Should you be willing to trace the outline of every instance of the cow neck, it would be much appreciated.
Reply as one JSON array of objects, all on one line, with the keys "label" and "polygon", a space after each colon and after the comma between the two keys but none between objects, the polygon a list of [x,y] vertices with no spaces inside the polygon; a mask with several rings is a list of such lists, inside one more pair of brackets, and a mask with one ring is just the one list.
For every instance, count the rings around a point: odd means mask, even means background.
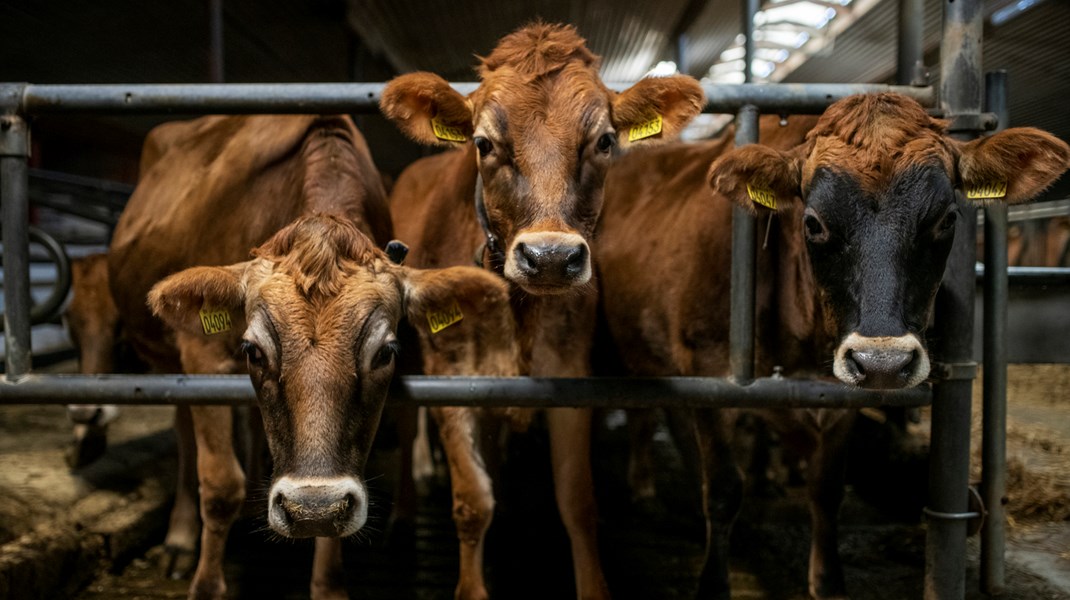
[{"label": "cow neck", "polygon": [[[496,235],[491,231],[484,201],[482,175],[477,173],[474,198],[476,215],[485,237],[484,243],[475,252],[475,263],[482,268],[488,268],[500,276],[504,276],[505,254]],[[485,262],[483,256],[487,257]]]}]

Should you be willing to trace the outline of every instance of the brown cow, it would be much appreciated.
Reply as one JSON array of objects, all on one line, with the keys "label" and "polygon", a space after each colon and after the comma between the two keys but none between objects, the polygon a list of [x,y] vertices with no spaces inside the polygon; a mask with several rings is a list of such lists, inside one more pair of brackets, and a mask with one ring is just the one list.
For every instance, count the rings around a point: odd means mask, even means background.
[{"label": "brown cow", "polygon": [[[428,312],[454,310],[481,316],[451,326],[447,342],[478,349],[494,363],[517,361],[506,289],[497,279],[475,268],[423,272],[393,264],[375,245],[389,239],[390,227],[383,191],[366,145],[348,117],[254,116],[246,117],[208,117],[168,127],[158,162],[145,172],[116,229],[109,256],[112,291],[136,349],[158,370],[213,374],[250,372],[275,468],[266,511],[271,528],[285,536],[317,538],[311,590],[313,598],[344,597],[339,536],[351,535],[364,525],[368,507],[362,472],[393,371],[396,323],[405,316],[424,322]],[[222,563],[225,539],[245,496],[244,478],[231,441],[231,409],[201,405],[192,409],[196,437],[203,526],[199,561],[189,594],[193,598],[222,598],[225,592]],[[478,325],[486,324],[494,334],[483,337]],[[154,317],[145,302],[148,295],[152,309],[169,327]],[[249,261],[248,249],[262,242]]]},{"label": "brown cow", "polygon": [[[401,174],[390,200],[398,236],[412,246],[411,262],[421,266],[472,264],[473,258],[510,281],[526,373],[537,376],[588,376],[596,291],[590,283],[592,271],[589,239],[600,212],[605,171],[620,148],[642,142],[658,142],[673,136],[704,106],[703,93],[698,83],[686,76],[644,80],[620,94],[608,90],[598,77],[599,61],[572,27],[535,23],[506,36],[480,64],[481,86],[465,98],[435,74],[415,73],[398,77],[383,91],[382,110],[406,133],[421,143],[457,146],[455,150],[420,160]],[[578,597],[605,598],[608,594],[597,551],[596,514],[589,457],[591,411],[558,408],[548,412],[556,500],[571,543]],[[486,598],[482,572],[482,542],[493,512],[491,482],[473,445],[474,413],[465,409],[436,409],[433,416],[441,423],[464,422],[464,427],[442,427],[443,442],[450,453],[455,519],[461,543],[461,572],[457,598]],[[425,372],[440,372],[425,361]]]},{"label": "brown cow", "polygon": [[[913,100],[893,94],[851,97],[831,106],[799,146],[781,151],[799,131],[776,131],[772,121],[763,121],[763,144],[729,150],[729,143],[663,148],[625,158],[608,177],[599,251],[605,313],[618,350],[634,374],[728,376],[729,285],[731,204],[735,202],[759,213],[759,233],[769,229],[768,246],[758,250],[756,306],[756,371],[768,375],[777,364],[794,376],[835,376],[848,385],[886,389],[913,386],[927,379],[930,360],[923,340],[960,212],[954,189],[1016,204],[1033,197],[1069,166],[1070,150],[1063,142],[1035,129],[1013,129],[966,144],[946,137],[946,122],[929,117]],[[853,411],[784,410],[765,412],[766,419],[809,452],[808,473],[813,533],[810,561],[810,594],[818,599],[847,595],[837,547],[836,516],[843,492],[843,438],[853,418]],[[709,527],[709,553],[700,581],[700,597],[728,598],[727,537],[741,501],[740,471],[731,463],[727,411],[695,411],[694,420],[704,466],[704,498]],[[773,211],[757,204],[752,197],[775,206]],[[719,195],[711,199],[706,180]],[[707,171],[709,160],[723,154]]]}]

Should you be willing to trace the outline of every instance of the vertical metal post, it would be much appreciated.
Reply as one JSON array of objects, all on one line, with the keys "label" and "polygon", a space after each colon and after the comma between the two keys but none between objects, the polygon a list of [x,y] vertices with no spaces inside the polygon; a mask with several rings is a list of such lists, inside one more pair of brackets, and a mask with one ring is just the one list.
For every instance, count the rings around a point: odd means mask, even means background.
[{"label": "vertical metal post", "polygon": [[[755,217],[741,206],[733,206],[730,315],[730,364],[732,376],[738,384],[747,384],[754,378],[755,252]],[[758,142],[758,108],[752,105],[746,105],[737,114],[735,144],[739,146]]]},{"label": "vertical metal post", "polygon": [[[754,349],[755,237],[755,218],[745,209],[736,205],[733,209],[732,239],[730,353],[730,365],[733,378],[740,384],[750,383],[754,376]],[[747,105],[741,108],[737,116],[735,144],[739,146],[758,142],[758,108],[752,105]],[[758,0],[743,0],[743,32],[746,37],[745,48],[745,82],[750,83],[752,78],[754,15],[758,7]]]},{"label": "vertical metal post", "polygon": [[759,8],[759,0],[742,0],[742,32],[745,37],[744,47],[745,53],[744,83],[753,83],[753,65],[755,45],[754,42],[754,17]]},{"label": "vertical metal post", "polygon": [[927,82],[922,80],[924,72],[923,46],[924,12],[924,0],[899,0],[899,29],[897,75],[896,83],[900,85],[923,85]]},{"label": "vertical metal post", "polygon": [[[937,359],[950,367],[945,370],[950,376],[934,387],[930,457],[928,521],[926,553],[925,598],[929,600],[962,599],[965,595],[965,564],[968,503],[968,484],[972,379],[972,340],[973,336],[976,247],[976,208],[960,200],[955,242],[949,257],[942,286],[937,296],[933,354]],[[982,109],[983,83],[981,76],[982,0],[944,0],[944,18],[941,51],[941,106],[952,120],[952,136],[964,140],[975,138],[981,132],[968,129],[970,120],[958,117],[976,117]]]},{"label": "vertical metal post", "polygon": [[689,36],[684,32],[679,32],[675,38],[675,61],[677,65],[677,71],[682,74],[688,74],[690,67],[688,63],[688,52]]},{"label": "vertical metal post", "polygon": [[[1008,267],[1007,244],[1008,210],[1006,204],[998,202],[985,208],[984,243],[983,366],[982,498],[987,511],[981,537],[981,590],[990,595],[999,595],[1004,591],[1005,573],[1004,555],[1005,543],[1005,523],[1004,506],[1006,487],[1007,354],[1006,343],[1008,288]],[[1009,120],[1007,101],[1007,71],[997,71],[986,74],[986,110],[999,116],[999,129],[1005,128]]]},{"label": "vertical metal post", "polygon": [[31,306],[29,275],[28,202],[29,127],[21,117],[13,115],[0,115],[0,206],[2,220],[4,283],[4,325],[6,378],[10,380],[17,379],[31,370],[30,310]]},{"label": "vertical metal post", "polygon": [[223,0],[209,0],[209,81],[213,83],[223,83],[225,79],[224,21]]}]

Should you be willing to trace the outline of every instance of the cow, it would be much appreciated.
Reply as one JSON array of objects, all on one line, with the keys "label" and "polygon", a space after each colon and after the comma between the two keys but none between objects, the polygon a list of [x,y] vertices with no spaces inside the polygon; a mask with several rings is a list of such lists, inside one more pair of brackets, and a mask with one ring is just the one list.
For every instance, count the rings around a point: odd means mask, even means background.
[{"label": "cow", "polygon": [[[779,365],[788,376],[834,378],[852,387],[900,390],[926,381],[932,364],[924,339],[948,256],[965,202],[956,198],[956,189],[985,202],[1021,203],[1035,196],[1070,166],[1068,145],[1039,129],[1015,128],[967,143],[948,138],[946,121],[930,117],[920,105],[904,96],[889,93],[847,97],[830,106],[816,123],[792,123],[780,130],[773,117],[762,117],[760,144],[732,149],[728,137],[712,144],[656,148],[624,157],[607,177],[599,250],[603,311],[617,351],[628,368],[637,375],[728,376],[729,286],[732,206],[739,205],[758,215],[759,247],[756,268],[756,373],[768,375]],[[836,515],[843,496],[844,438],[854,417],[853,410],[765,410],[764,417],[809,456],[807,477],[812,529],[808,590],[815,599],[847,596],[837,545]],[[699,598],[728,598],[727,537],[742,500],[741,473],[731,460],[729,411],[703,410],[692,415],[702,466],[708,554],[699,582]]]},{"label": "cow", "polygon": [[[390,200],[398,238],[411,245],[411,264],[428,267],[469,264],[474,261],[509,281],[522,352],[522,373],[529,376],[588,376],[597,292],[594,285],[590,237],[601,208],[604,176],[614,157],[629,146],[665,141],[675,136],[705,104],[700,84],[686,76],[642,80],[620,94],[610,91],[598,77],[599,61],[572,26],[535,22],[505,36],[479,66],[480,86],[465,98],[437,75],[421,72],[402,75],[388,83],[381,101],[382,112],[417,142],[454,148],[416,162],[401,173]],[[596,512],[590,466],[591,411],[565,408],[547,410],[555,497],[570,540],[578,598],[605,598],[609,596],[597,549]],[[434,409],[450,459],[455,521],[460,540],[461,562],[456,598],[487,598],[482,572],[482,546],[494,506],[490,480],[473,441],[477,415],[469,409]],[[423,361],[426,373],[439,373],[438,366]]]},{"label": "cow", "polygon": [[[201,374],[250,374],[274,467],[266,502],[267,524],[282,537],[317,537],[311,589],[312,598],[344,598],[340,538],[360,531],[368,516],[368,494],[362,474],[399,351],[396,328],[404,317],[426,331],[427,314],[454,311],[480,316],[453,324],[437,342],[455,354],[509,364],[517,355],[507,289],[498,279],[474,267],[422,271],[396,264],[398,245],[379,250],[392,235],[383,189],[365,142],[347,116],[211,116],[154,130],[147,142],[158,158],[144,173],[116,228],[109,252],[110,286],[133,346],[155,371]],[[200,554],[188,595],[192,598],[223,598],[226,588],[222,569],[225,540],[245,498],[245,481],[232,444],[232,415],[229,407],[199,406],[191,408],[196,444],[201,517]]]}]

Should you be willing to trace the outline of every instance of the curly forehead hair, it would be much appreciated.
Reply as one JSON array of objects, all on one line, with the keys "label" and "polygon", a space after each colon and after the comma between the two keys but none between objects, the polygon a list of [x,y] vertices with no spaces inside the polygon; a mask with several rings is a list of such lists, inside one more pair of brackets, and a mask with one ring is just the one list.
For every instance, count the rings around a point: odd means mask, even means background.
[{"label": "curly forehead hair", "polygon": [[481,79],[499,69],[506,67],[526,77],[536,78],[558,71],[571,62],[578,61],[584,66],[598,70],[601,60],[587,48],[586,42],[571,25],[549,24],[539,21],[528,25],[502,38],[496,48],[486,57],[481,58],[481,64],[478,69]]}]

